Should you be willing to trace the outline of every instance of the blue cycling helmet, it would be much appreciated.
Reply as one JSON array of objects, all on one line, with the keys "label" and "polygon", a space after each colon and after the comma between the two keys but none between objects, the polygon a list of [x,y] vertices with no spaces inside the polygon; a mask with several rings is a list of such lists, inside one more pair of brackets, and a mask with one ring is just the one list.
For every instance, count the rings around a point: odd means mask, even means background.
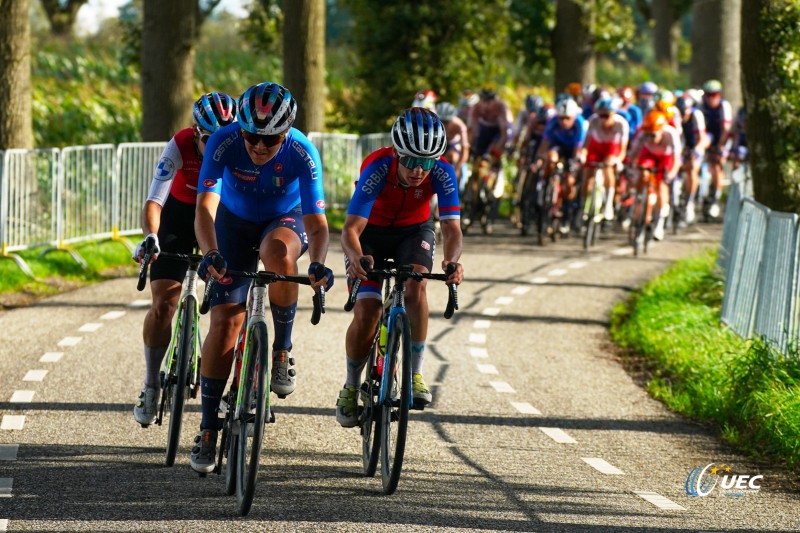
[{"label": "blue cycling helmet", "polygon": [[556,97],[555,102],[557,104],[564,100],[573,98],[569,93],[563,92],[559,93]]},{"label": "blue cycling helmet", "polygon": [[650,81],[644,81],[640,86],[638,90],[639,94],[643,94],[654,95],[658,90],[658,86],[654,82]]},{"label": "blue cycling helmet", "polygon": [[297,105],[289,90],[279,84],[271,82],[266,82],[249,87],[240,98],[238,104],[238,120],[244,130],[254,134],[267,135],[277,135],[285,132],[290,128],[296,117]]},{"label": "blue cycling helmet", "polygon": [[594,112],[598,113],[605,112],[615,113],[618,109],[618,105],[611,96],[604,96],[595,102],[594,108]]},{"label": "blue cycling helmet", "polygon": [[397,117],[391,129],[392,143],[399,155],[428,158],[437,158],[444,154],[447,146],[447,137],[444,125],[438,116],[433,112],[427,109],[413,106]]},{"label": "blue cycling helmet", "polygon": [[528,113],[534,113],[538,111],[542,106],[544,102],[541,96],[537,95],[528,95],[525,99],[525,107]]},{"label": "blue cycling helmet", "polygon": [[195,122],[201,129],[212,133],[223,127],[228,125],[236,120],[237,105],[236,100],[227,94],[219,92],[210,92],[202,96],[194,103],[193,110],[193,117]]}]

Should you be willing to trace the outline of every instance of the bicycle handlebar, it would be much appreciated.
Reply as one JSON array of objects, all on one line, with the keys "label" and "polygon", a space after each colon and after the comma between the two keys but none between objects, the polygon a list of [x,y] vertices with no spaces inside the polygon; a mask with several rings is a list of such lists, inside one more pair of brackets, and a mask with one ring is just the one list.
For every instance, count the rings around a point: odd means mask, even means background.
[{"label": "bicycle handlebar", "polygon": [[[456,265],[452,263],[448,265],[447,270],[445,274],[439,274],[416,272],[410,270],[410,265],[402,265],[395,269],[383,269],[385,270],[374,269],[370,270],[368,261],[362,258],[361,263],[362,267],[367,271],[368,278],[378,281],[392,278],[396,279],[398,283],[402,283],[407,279],[412,279],[419,281],[426,279],[430,279],[442,281],[447,281],[448,277],[457,269]],[[455,284],[448,284],[448,302],[444,314],[444,318],[450,319],[458,308],[458,303],[457,288]],[[361,284],[361,278],[357,278],[353,284],[347,301],[344,307],[345,311],[351,311],[354,307]]]},{"label": "bicycle handlebar", "polygon": [[143,291],[146,284],[146,281],[149,264],[154,254],[155,240],[153,237],[148,237],[145,241],[143,261],[142,259],[140,268],[137,286],[137,291]]}]

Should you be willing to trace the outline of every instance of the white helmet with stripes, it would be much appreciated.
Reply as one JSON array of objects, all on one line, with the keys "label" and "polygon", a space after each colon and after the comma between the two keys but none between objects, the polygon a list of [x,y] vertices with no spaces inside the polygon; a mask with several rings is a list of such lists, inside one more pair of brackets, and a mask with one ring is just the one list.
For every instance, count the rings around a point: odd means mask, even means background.
[{"label": "white helmet with stripes", "polygon": [[399,155],[429,158],[437,158],[443,155],[447,146],[447,140],[445,128],[440,119],[434,112],[420,107],[413,107],[408,109],[395,120],[391,130],[392,142]]}]

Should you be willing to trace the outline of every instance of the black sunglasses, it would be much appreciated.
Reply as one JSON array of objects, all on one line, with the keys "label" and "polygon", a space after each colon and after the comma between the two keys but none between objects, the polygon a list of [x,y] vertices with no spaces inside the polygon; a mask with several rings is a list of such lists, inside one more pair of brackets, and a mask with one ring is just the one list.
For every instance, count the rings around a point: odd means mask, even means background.
[{"label": "black sunglasses", "polygon": [[253,146],[257,146],[259,142],[263,143],[265,147],[272,147],[281,143],[285,137],[285,133],[273,135],[265,135],[255,134],[242,129],[241,132],[244,139],[247,143]]}]

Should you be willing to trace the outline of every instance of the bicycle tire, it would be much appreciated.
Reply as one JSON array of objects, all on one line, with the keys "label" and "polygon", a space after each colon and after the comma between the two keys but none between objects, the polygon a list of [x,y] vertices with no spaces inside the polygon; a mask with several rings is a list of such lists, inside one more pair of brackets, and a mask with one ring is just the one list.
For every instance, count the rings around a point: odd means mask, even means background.
[{"label": "bicycle tire", "polygon": [[228,408],[223,429],[221,445],[224,448],[220,451],[226,456],[225,475],[225,493],[229,496],[235,494],[236,490],[236,461],[238,446],[238,435],[233,434],[231,430],[233,421],[235,400],[236,396],[236,389],[232,387],[228,394]]},{"label": "bicycle tire", "polygon": [[171,378],[171,387],[170,417],[168,429],[165,466],[173,466],[179,445],[182,420],[186,397],[187,387],[189,380],[189,362],[194,354],[195,344],[194,318],[196,314],[197,300],[189,294],[181,305],[181,312],[178,338],[172,366],[176,370]]},{"label": "bicycle tire", "polygon": [[[632,207],[633,211],[632,222],[632,241],[634,256],[638,256],[641,247],[643,243],[643,236],[645,225],[647,207],[646,203],[647,199],[647,191],[637,194],[637,195]],[[639,213],[635,210],[639,207]]]},{"label": "bicycle tire", "polygon": [[[261,321],[253,325],[248,337],[249,364],[243,365],[239,382],[242,401],[240,408],[238,443],[236,454],[236,494],[238,511],[243,517],[249,513],[255,492],[259,463],[268,407],[269,383],[267,376],[270,363],[266,324]],[[255,413],[249,413],[254,406]]]},{"label": "bicycle tire", "polygon": [[360,393],[364,402],[361,420],[362,452],[362,459],[365,477],[371,477],[375,475],[380,454],[381,436],[380,410],[378,406],[378,375],[374,364],[375,356],[375,346],[366,366],[366,374],[367,378],[363,384]]},{"label": "bicycle tire", "polygon": [[[406,441],[409,412],[412,392],[411,380],[411,339],[409,318],[403,311],[397,314],[391,336],[387,341],[387,358],[384,367],[384,374],[397,370],[396,379],[400,383],[398,400],[393,400],[391,394],[387,394],[381,411],[381,472],[383,492],[388,495],[393,494],[397,487],[402,468]],[[396,423],[397,434],[392,437],[392,415],[395,410],[397,418]],[[403,359],[398,362],[398,355]]]}]

